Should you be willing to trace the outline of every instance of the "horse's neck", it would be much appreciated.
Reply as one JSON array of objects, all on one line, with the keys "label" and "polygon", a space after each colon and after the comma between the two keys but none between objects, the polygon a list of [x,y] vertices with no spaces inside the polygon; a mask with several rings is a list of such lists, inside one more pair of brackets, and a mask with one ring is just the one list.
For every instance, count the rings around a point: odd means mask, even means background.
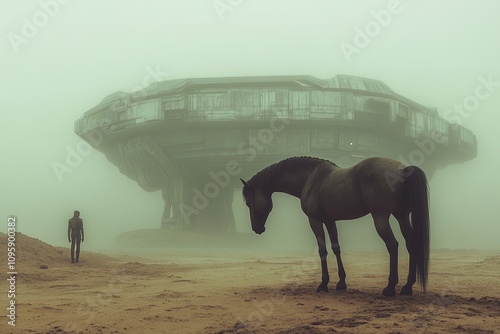
[{"label": "horse's neck", "polygon": [[291,166],[288,168],[284,168],[282,173],[276,176],[268,186],[268,190],[269,190],[271,194],[275,192],[281,192],[289,194],[296,197],[300,197],[303,189],[309,177],[317,165],[312,165],[308,166]]}]

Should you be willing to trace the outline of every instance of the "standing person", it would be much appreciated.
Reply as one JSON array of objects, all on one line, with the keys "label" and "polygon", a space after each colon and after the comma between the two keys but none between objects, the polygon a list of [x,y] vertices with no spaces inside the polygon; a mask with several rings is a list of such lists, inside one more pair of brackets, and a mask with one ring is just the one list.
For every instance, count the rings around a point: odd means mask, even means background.
[{"label": "standing person", "polygon": [[74,263],[75,261],[74,253],[75,249],[75,243],[76,245],[76,261],[78,264],[79,260],[80,246],[80,242],[84,242],[84,234],[83,221],[80,217],[80,211],[76,210],[73,217],[68,221],[68,240],[71,244],[71,262]]}]

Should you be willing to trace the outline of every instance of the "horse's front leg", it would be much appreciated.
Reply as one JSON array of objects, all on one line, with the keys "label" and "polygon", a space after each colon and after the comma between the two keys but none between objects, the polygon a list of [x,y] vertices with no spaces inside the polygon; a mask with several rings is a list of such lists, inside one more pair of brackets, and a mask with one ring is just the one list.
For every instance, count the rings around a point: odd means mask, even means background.
[{"label": "horse's front leg", "polygon": [[317,242],[319,254],[321,262],[322,274],[322,280],[321,284],[317,287],[317,292],[323,291],[328,292],[329,275],[328,271],[327,262],[327,255],[328,253],[326,247],[325,234],[322,222],[309,218],[309,222],[312,230],[315,235]]}]

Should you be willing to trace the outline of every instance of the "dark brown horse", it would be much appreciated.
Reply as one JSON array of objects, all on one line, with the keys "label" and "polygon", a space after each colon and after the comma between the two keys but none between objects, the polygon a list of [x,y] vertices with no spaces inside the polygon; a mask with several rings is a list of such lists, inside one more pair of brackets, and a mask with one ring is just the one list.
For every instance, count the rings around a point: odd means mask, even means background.
[{"label": "dark brown horse", "polygon": [[307,157],[296,157],[283,160],[264,169],[247,181],[243,181],[243,196],[250,211],[252,230],[258,234],[264,233],[266,220],[273,207],[271,196],[274,192],[282,192],[300,198],[302,210],[308,216],[310,225],[317,241],[322,269],[322,281],[316,291],[328,291],[329,277],[326,258],[327,252],[323,225],[326,226],[334,253],[337,259],[339,280],[335,289],[340,290],[346,289],[345,273],[340,255],[336,224],[336,220],[351,220],[370,214],[373,218],[376,230],[385,243],[390,256],[390,272],[387,286],[381,293],[385,296],[394,296],[398,278],[398,243],[394,236],[389,223],[389,218],[391,214],[397,219],[409,254],[409,272],[406,285],[401,290],[401,295],[411,295],[413,285],[418,277],[422,288],[425,293],[427,281],[429,258],[429,220],[427,179],[423,171],[415,166],[406,167],[399,162],[388,158],[369,158],[349,168],[341,168],[332,162],[322,159]]}]

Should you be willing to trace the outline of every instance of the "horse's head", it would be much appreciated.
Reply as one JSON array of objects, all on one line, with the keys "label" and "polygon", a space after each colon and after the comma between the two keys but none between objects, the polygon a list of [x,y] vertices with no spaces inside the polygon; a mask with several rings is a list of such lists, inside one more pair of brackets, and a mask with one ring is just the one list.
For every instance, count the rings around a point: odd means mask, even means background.
[{"label": "horse's head", "polygon": [[261,190],[251,185],[247,182],[241,179],[240,179],[244,185],[243,190],[243,196],[247,206],[249,206],[252,229],[256,234],[262,234],[265,230],[265,224],[268,217],[273,207],[273,206],[270,194],[266,194]]}]

